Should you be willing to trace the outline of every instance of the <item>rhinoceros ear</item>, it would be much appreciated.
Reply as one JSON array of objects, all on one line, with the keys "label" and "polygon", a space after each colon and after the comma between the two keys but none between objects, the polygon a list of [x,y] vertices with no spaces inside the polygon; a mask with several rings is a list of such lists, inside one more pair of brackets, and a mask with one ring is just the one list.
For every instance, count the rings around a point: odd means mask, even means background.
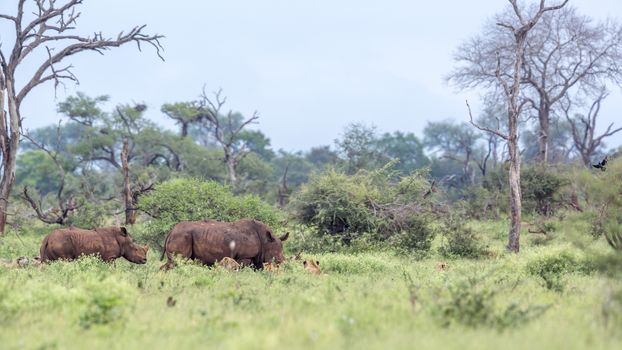
[{"label": "rhinoceros ear", "polygon": [[275,240],[275,239],[271,231],[267,230],[266,232],[267,238],[269,242],[274,242]]},{"label": "rhinoceros ear", "polygon": [[282,240],[282,242],[287,240],[289,236],[289,232],[286,233],[280,237],[279,238],[281,242]]},{"label": "rhinoceros ear", "polygon": [[121,235],[123,236],[127,236],[128,234],[127,229],[124,227],[120,227]]}]

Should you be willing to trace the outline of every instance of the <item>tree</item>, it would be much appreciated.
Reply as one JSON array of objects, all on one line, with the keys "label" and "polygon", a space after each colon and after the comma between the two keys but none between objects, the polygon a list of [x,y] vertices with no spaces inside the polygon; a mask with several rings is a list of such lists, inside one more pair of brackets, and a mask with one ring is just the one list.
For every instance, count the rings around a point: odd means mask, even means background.
[{"label": "tree", "polygon": [[[521,83],[525,89],[521,89],[521,96],[535,115],[538,125],[538,161],[548,162],[552,119],[561,114],[560,102],[575,90],[595,91],[608,80],[620,84],[622,77],[622,68],[619,64],[622,54],[622,27],[616,22],[595,23],[588,17],[578,14],[575,8],[566,6],[556,11],[548,11],[542,14],[538,22],[526,35],[523,62],[521,74]],[[486,88],[497,85],[497,66],[501,67],[501,72],[506,78],[513,61],[515,50],[515,38],[504,27],[490,23],[485,27],[484,34],[468,41],[459,47],[454,59],[462,65],[449,75],[449,79],[462,89],[477,86]],[[520,9],[517,4],[501,15],[504,23],[517,29],[524,24],[520,18],[514,15],[518,11],[537,14],[538,8]]]},{"label": "tree", "polygon": [[[38,202],[32,197],[28,191],[28,187],[24,185],[21,197],[26,201],[35,212],[39,220],[48,224],[58,224],[63,225],[67,223],[72,213],[79,208],[77,202],[72,193],[68,193],[66,184],[67,172],[66,167],[68,162],[63,156],[60,151],[60,147],[62,138],[60,122],[57,128],[57,138],[54,150],[50,149],[44,144],[38,142],[27,133],[23,136],[28,139],[32,145],[38,147],[41,151],[45,152],[53,162],[56,167],[58,178],[57,190],[56,195],[57,207],[45,212],[42,208],[42,201]],[[70,172],[74,170],[70,168]]]},{"label": "tree", "polygon": [[338,155],[335,151],[331,150],[330,146],[326,145],[322,146],[313,147],[306,153],[305,159],[320,169],[329,165],[334,165],[338,163],[340,159]]},{"label": "tree", "polygon": [[[145,26],[136,26],[126,33],[121,32],[116,38],[107,38],[100,32],[88,37],[73,33],[80,13],[77,8],[83,0],[69,0],[59,3],[55,0],[36,0],[32,6],[26,6],[26,0],[17,0],[16,15],[0,14],[0,21],[9,22],[14,28],[15,41],[9,52],[0,47],[0,155],[1,159],[0,170],[0,235],[4,233],[10,193],[14,183],[17,153],[20,141],[20,132],[22,123],[21,106],[24,100],[34,88],[51,80],[57,86],[67,80],[77,82],[77,78],[71,71],[72,65],[61,65],[66,58],[85,51],[93,51],[103,54],[105,50],[134,42],[139,46],[144,43],[152,45],[160,57],[161,46],[159,40],[164,36],[158,35],[148,35],[143,33]],[[26,59],[36,59],[36,51],[47,55],[34,72],[27,73],[18,70]],[[19,84],[19,78],[26,76],[24,84]],[[3,37],[3,43],[10,42]]]},{"label": "tree", "polygon": [[363,169],[370,169],[380,165],[382,156],[377,149],[377,132],[374,126],[369,127],[361,123],[352,123],[346,127],[341,138],[335,141],[338,151],[346,161],[347,172],[352,175],[357,171]]},{"label": "tree", "polygon": [[581,114],[576,112],[573,116],[571,111],[576,108],[570,99],[566,99],[563,108],[564,115],[571,128],[572,138],[574,145],[582,159],[583,164],[587,167],[591,167],[592,156],[597,152],[599,148],[603,146],[603,139],[622,131],[622,127],[614,129],[612,122],[600,136],[595,135],[596,123],[600,110],[602,101],[608,96],[607,89],[603,87],[595,97],[587,112]]},{"label": "tree", "polygon": [[[575,149],[572,139],[571,128],[568,122],[564,119],[554,118],[550,123],[551,128],[548,137],[548,144],[547,151],[549,163],[562,163],[571,161],[571,157]],[[531,128],[523,128],[521,135],[521,143],[523,147],[521,151],[522,160],[527,162],[534,161],[539,163],[541,153],[539,145],[540,133],[538,124]]]},{"label": "tree", "polygon": [[274,170],[274,175],[275,179],[279,185],[277,191],[277,202],[280,207],[284,207],[288,204],[290,195],[297,190],[300,186],[308,181],[310,175],[314,168],[314,164],[309,161],[301,152],[287,152],[283,150],[279,150],[271,162]]},{"label": "tree", "polygon": [[[484,102],[484,107],[482,112],[477,120],[477,124],[493,129],[501,130],[507,133],[507,119],[506,115],[507,109],[505,105],[496,99],[487,98]],[[486,143],[486,150],[483,154],[482,158],[478,161],[478,165],[484,177],[486,174],[487,164],[489,160],[492,160],[492,167],[496,169],[504,155],[503,139],[493,133],[486,133],[488,134],[483,136]]]},{"label": "tree", "polygon": [[266,161],[271,161],[275,156],[275,152],[271,148],[271,141],[262,131],[258,130],[243,130],[238,134],[238,139],[245,144],[249,151],[254,153]]},{"label": "tree", "polygon": [[519,99],[521,92],[521,84],[523,80],[523,68],[528,36],[545,13],[561,9],[567,4],[568,0],[564,0],[561,4],[553,6],[546,6],[545,0],[540,0],[539,5],[529,10],[521,9],[516,0],[508,0],[511,6],[511,15],[498,16],[497,25],[505,30],[514,40],[510,46],[513,54],[510,69],[501,71],[506,67],[502,65],[501,56],[497,53],[497,62],[495,71],[496,87],[501,89],[506,100],[508,124],[507,134],[500,130],[478,125],[473,119],[470,107],[467,102],[471,124],[480,130],[495,134],[505,140],[508,144],[509,168],[510,207],[511,223],[509,233],[507,249],[513,252],[519,252],[520,248],[521,208],[520,167],[520,156],[518,140],[518,131],[519,121],[524,105]]},{"label": "tree", "polygon": [[473,184],[474,180],[473,170],[470,165],[474,155],[477,142],[480,138],[480,134],[472,129],[465,123],[456,124],[452,121],[444,121],[440,122],[428,122],[424,130],[424,144],[430,149],[442,152],[442,157],[459,163],[462,167],[462,183]]},{"label": "tree", "polygon": [[198,109],[195,102],[177,102],[179,103],[167,104],[162,105],[161,110],[165,115],[174,120],[180,125],[180,135],[183,139],[188,136],[190,126],[200,121],[203,116]]},{"label": "tree", "polygon": [[222,160],[226,166],[230,183],[235,185],[238,179],[236,170],[240,162],[249,154],[250,150],[246,142],[241,137],[243,129],[250,124],[255,122],[259,117],[256,111],[250,118],[245,119],[240,113],[234,113],[231,109],[224,117],[221,113],[222,108],[226,102],[226,97],[222,97],[222,89],[215,92],[213,98],[208,97],[204,87],[199,103],[199,110],[202,115],[201,121],[203,122],[204,130],[223,151],[223,155]]},{"label": "tree", "polygon": [[112,168],[120,174],[123,182],[121,191],[124,207],[126,224],[134,224],[136,220],[138,196],[152,190],[155,181],[151,176],[141,179],[138,173],[148,167],[160,165],[159,160],[165,166],[174,170],[179,169],[181,161],[178,155],[173,148],[165,143],[167,133],[161,133],[154,124],[146,120],[143,115],[147,107],[142,104],[117,106],[113,113],[107,114],[99,109],[98,104],[105,100],[101,97],[91,98],[80,93],[78,96],[69,98],[59,105],[59,111],[69,117],[72,121],[85,125],[80,138],[70,149],[79,157],[82,164],[97,164],[101,169]]},{"label": "tree", "polygon": [[384,133],[377,141],[379,151],[386,157],[400,161],[394,168],[401,171],[402,174],[407,175],[413,171],[428,165],[430,163],[429,159],[425,156],[423,143],[412,133],[406,133],[399,131],[391,133]]}]

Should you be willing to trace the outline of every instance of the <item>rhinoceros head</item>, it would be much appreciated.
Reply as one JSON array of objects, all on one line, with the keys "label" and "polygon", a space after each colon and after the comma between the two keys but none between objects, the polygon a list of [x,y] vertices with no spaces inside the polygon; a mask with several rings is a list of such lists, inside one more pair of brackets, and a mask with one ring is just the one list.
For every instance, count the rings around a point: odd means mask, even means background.
[{"label": "rhinoceros head", "polygon": [[287,240],[289,233],[284,234],[280,237],[275,237],[270,230],[266,230],[267,241],[264,245],[263,262],[273,262],[279,264],[286,260],[283,254],[283,242]]},{"label": "rhinoceros head", "polygon": [[145,264],[147,260],[147,253],[149,249],[148,245],[141,246],[135,243],[132,238],[128,233],[125,227],[119,227],[119,234],[121,236],[117,239],[121,247],[122,255],[126,259],[131,262],[139,264]]}]

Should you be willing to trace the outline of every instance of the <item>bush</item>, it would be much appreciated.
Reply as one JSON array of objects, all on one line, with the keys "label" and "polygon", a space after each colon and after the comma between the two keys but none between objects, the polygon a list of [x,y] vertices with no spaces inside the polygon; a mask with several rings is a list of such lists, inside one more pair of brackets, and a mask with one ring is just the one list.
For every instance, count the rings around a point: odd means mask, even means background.
[{"label": "bush", "polygon": [[311,176],[309,183],[303,185],[301,191],[296,194],[293,203],[297,218],[303,223],[318,228],[322,233],[331,234],[344,234],[350,232],[356,233],[371,232],[375,231],[379,224],[378,219],[371,214],[369,208],[370,203],[379,198],[380,194],[368,181],[360,181],[354,177],[331,169],[324,173]]},{"label": "bush", "polygon": [[126,319],[126,310],[132,303],[135,296],[132,289],[125,283],[121,281],[110,279],[90,284],[85,288],[88,296],[86,309],[80,315],[79,323],[83,329],[88,329],[95,325],[105,325],[115,323],[122,324]]},{"label": "bush", "polygon": [[455,324],[471,328],[488,327],[503,330],[523,325],[541,315],[547,310],[549,306],[531,305],[523,307],[515,303],[503,306],[497,305],[497,295],[501,289],[497,280],[492,287],[484,277],[470,277],[447,285],[444,289],[437,292],[440,296],[430,310],[442,327],[449,327]]},{"label": "bush", "polygon": [[507,211],[509,201],[507,192],[503,193],[501,190],[492,190],[482,186],[471,186],[466,188],[462,192],[463,200],[465,205],[466,213],[469,217],[480,220],[487,219],[498,220],[503,212]]},{"label": "bush", "polygon": [[[564,202],[564,189],[569,185],[569,181],[553,169],[540,166],[529,166],[521,168],[522,211],[526,214],[535,213],[541,215],[550,216],[554,214]],[[497,219],[499,211],[504,212],[509,211],[508,186],[508,173],[504,166],[488,172],[482,180],[482,189],[474,188],[465,189],[464,196],[467,203],[470,216],[477,218],[492,218]]]},{"label": "bush", "polygon": [[317,229],[321,234],[339,237],[344,243],[348,244],[359,237],[369,234],[379,241],[385,241],[394,236],[391,240],[401,247],[405,247],[410,250],[427,250],[434,235],[430,225],[433,221],[431,211],[431,196],[423,194],[430,190],[431,185],[425,178],[424,173],[415,173],[409,176],[399,176],[391,169],[394,164],[390,163],[383,168],[373,171],[361,171],[354,175],[349,175],[334,170],[330,170],[311,176],[310,181],[301,188],[294,196],[292,202],[295,217],[303,224]]},{"label": "bush", "polygon": [[436,233],[436,231],[432,225],[430,216],[424,215],[420,217],[412,217],[407,224],[405,230],[395,235],[391,241],[392,245],[399,250],[408,253],[424,252],[429,250]]},{"label": "bush", "polygon": [[590,233],[595,238],[604,237],[610,246],[622,254],[622,178],[620,175],[622,172],[622,162],[618,158],[609,160],[609,164],[606,171],[589,172],[588,170],[583,171],[579,176],[579,186],[582,187],[584,196],[588,205],[588,214],[592,223]]},{"label": "bush", "polygon": [[568,181],[551,170],[541,166],[533,166],[525,169],[521,174],[521,188],[523,199],[524,212],[534,212],[540,215],[548,216],[552,216],[562,202],[561,196],[563,187],[569,185]]},{"label": "bush", "polygon": [[479,258],[487,254],[488,250],[474,231],[466,225],[466,218],[461,215],[448,214],[443,221],[442,230],[443,228],[443,235],[445,239],[442,245],[439,249],[439,253],[447,257]]},{"label": "bush", "polygon": [[530,274],[542,278],[546,288],[550,290],[554,290],[560,292],[565,288],[562,280],[563,275],[569,273],[577,271],[581,269],[581,265],[578,258],[574,255],[568,252],[563,252],[556,254],[543,256],[528,262],[527,269]]},{"label": "bush", "polygon": [[606,328],[618,334],[622,333],[622,288],[613,288],[609,286],[606,291],[601,306],[601,314],[603,323]]},{"label": "bush", "polygon": [[166,235],[174,225],[181,221],[202,220],[212,219],[222,221],[233,221],[246,218],[255,219],[263,222],[272,227],[278,226],[280,219],[280,214],[276,209],[261,201],[258,197],[250,195],[242,196],[234,196],[227,187],[213,181],[207,182],[195,179],[174,179],[160,184],[150,193],[141,197],[139,201],[139,208],[153,218],[147,222],[145,227],[144,238],[152,242],[161,243]]}]

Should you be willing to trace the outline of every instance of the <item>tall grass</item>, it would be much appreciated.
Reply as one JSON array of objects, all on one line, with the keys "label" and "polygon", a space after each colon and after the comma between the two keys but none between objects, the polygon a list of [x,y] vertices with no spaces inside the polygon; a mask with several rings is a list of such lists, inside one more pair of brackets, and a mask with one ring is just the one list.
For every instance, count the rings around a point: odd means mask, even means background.
[{"label": "tall grass", "polygon": [[[432,348],[455,349],[519,348],[548,349],[619,349],[622,345],[622,324],[611,325],[619,320],[615,290],[622,290],[622,283],[588,269],[590,255],[558,238],[546,245],[531,245],[528,239],[519,255],[504,253],[502,240],[496,238],[503,225],[474,223],[471,228],[484,237],[494,253],[480,259],[454,258],[447,260],[435,252],[424,258],[393,253],[390,249],[376,252],[362,250],[355,253],[303,253],[303,257],[321,261],[322,275],[306,273],[300,261],[292,261],[277,272],[254,271],[249,269],[233,272],[186,263],[168,272],[160,272],[157,253],[150,253],[147,265],[135,265],[121,259],[110,265],[90,256],[74,262],[57,262],[41,267],[0,266],[0,349],[126,349],[139,348],[162,349],[211,348],[220,349],[253,348],[333,349],[337,348],[392,349]],[[13,260],[19,255],[36,255],[41,235],[25,233],[19,237],[11,232],[0,240],[0,259]],[[542,275],[557,274],[562,288],[548,288]],[[605,251],[609,248],[601,241],[593,243],[593,250]],[[447,266],[439,270],[439,261]]]}]

